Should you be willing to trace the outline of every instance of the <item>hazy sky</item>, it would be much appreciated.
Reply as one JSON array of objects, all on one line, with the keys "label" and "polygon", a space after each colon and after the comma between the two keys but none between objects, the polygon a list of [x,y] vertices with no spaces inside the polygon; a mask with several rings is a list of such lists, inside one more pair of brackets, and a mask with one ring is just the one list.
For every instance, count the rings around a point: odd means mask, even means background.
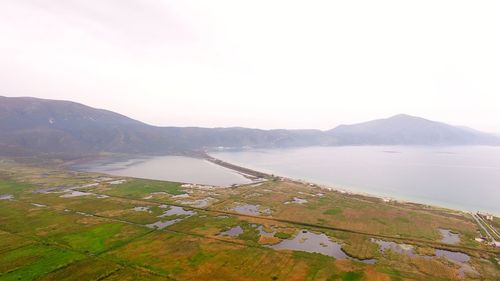
[{"label": "hazy sky", "polygon": [[155,125],[236,126],[267,128],[310,128],[329,129],[341,123],[352,123],[401,113],[405,113],[500,133],[500,1],[421,1],[331,1],[255,0],[251,1],[185,0],[172,1],[150,0],[1,0],[0,5],[0,95],[37,97],[72,100],[96,107],[109,109]]}]

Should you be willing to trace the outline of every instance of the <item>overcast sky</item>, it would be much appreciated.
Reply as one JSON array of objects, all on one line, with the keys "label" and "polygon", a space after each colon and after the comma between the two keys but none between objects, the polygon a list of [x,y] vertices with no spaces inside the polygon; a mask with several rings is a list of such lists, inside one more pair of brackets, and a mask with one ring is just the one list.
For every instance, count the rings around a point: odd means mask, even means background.
[{"label": "overcast sky", "polygon": [[500,133],[500,1],[401,1],[290,1],[183,0],[175,1],[147,0],[1,0],[0,5],[0,96],[29,96],[77,101],[91,106],[113,110],[151,124],[183,126],[239,126],[265,128],[311,128],[328,129],[343,123],[352,123],[404,113]]}]

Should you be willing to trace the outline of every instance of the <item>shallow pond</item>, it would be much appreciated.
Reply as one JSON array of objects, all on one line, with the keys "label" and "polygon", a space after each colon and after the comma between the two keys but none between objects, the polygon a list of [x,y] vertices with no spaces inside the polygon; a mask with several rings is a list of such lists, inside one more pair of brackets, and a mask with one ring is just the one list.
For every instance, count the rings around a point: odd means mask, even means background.
[{"label": "shallow pond", "polygon": [[81,186],[80,188],[85,188],[94,187],[99,185],[99,183],[89,183],[91,184],[86,184]]},{"label": "shallow pond", "polygon": [[476,273],[475,269],[468,263],[470,261],[470,257],[466,254],[459,252],[447,251],[449,250],[436,249],[434,256],[423,255],[419,255],[415,254],[411,245],[401,244],[393,242],[381,240],[372,239],[373,242],[377,243],[380,247],[380,251],[384,253],[387,249],[397,253],[404,254],[410,257],[420,257],[426,259],[433,259],[439,257],[443,257],[456,264],[460,266],[459,274],[464,277],[464,272]]},{"label": "shallow pond", "polygon": [[453,233],[450,230],[446,229],[439,229],[439,231],[442,237],[441,242],[443,242],[449,244],[457,244],[460,242],[460,238],[459,234]]},{"label": "shallow pond", "polygon": [[460,263],[465,263],[469,262],[470,258],[468,255],[460,252],[456,252],[438,249],[436,249],[435,254],[436,256],[440,257],[444,257],[448,259],[449,260],[454,261]]},{"label": "shallow pond", "polygon": [[183,220],[184,219],[179,218],[177,219],[176,219],[165,221],[158,221],[154,223],[150,224],[148,224],[145,226],[152,228],[159,229],[163,229],[167,227]]},{"label": "shallow pond", "polygon": [[9,194],[4,194],[6,195],[0,195],[0,200],[10,200],[14,198],[14,196]]},{"label": "shallow pond", "polygon": [[179,198],[188,198],[191,196],[187,193],[182,193],[184,194],[175,195],[170,198],[176,199]]},{"label": "shallow pond", "polygon": [[151,192],[153,193],[148,193],[150,194],[146,196],[142,199],[151,199],[155,196],[160,195],[168,195],[168,193],[164,192]]},{"label": "shallow pond", "polygon": [[247,204],[242,204],[233,208],[233,210],[240,214],[251,215],[257,216],[261,214],[261,213],[266,214],[270,214],[270,210],[266,208],[264,209],[258,208],[260,207],[259,205]]},{"label": "shallow pond", "polygon": [[39,208],[47,207],[47,205],[35,203],[32,203],[30,204],[36,207],[41,207]]},{"label": "shallow pond", "polygon": [[77,187],[63,186],[57,186],[59,187],[54,187],[39,189],[36,190],[35,193],[45,194],[56,193],[61,193],[66,192],[72,189],[76,188]]},{"label": "shallow pond", "polygon": [[65,194],[60,196],[60,197],[64,198],[68,198],[84,196],[92,195],[92,193],[83,192],[77,191],[72,191],[70,192]]},{"label": "shallow pond", "polygon": [[235,237],[243,233],[245,231],[240,226],[236,226],[226,231],[221,232],[219,235],[220,236],[228,236]]},{"label": "shallow pond", "polygon": [[268,246],[269,247],[278,250],[284,249],[301,251],[313,253],[318,253],[329,256],[334,257],[337,259],[347,259],[359,261],[364,263],[371,264],[375,263],[377,261],[375,259],[365,260],[359,260],[349,257],[341,248],[340,244],[332,241],[323,233],[319,234],[313,233],[306,230],[301,230],[294,238],[290,239],[284,240],[277,244]]},{"label": "shallow pond", "polygon": [[[190,216],[196,214],[196,212],[188,210],[185,210],[184,208],[176,206],[169,206],[169,209],[159,216],[157,216],[161,218],[175,215]],[[164,206],[166,205],[162,205],[160,207]]]},{"label": "shallow pond", "polygon": [[395,242],[382,240],[372,239],[372,242],[374,242],[379,245],[380,249],[380,251],[384,253],[388,250],[390,250],[396,253],[403,254],[405,254],[409,256],[415,256],[415,254],[413,250],[413,246],[405,244],[400,244]]},{"label": "shallow pond", "polygon": [[108,182],[109,184],[113,185],[117,185],[125,183],[127,181],[124,179],[119,179],[121,180],[116,180]]},{"label": "shallow pond", "polygon": [[182,204],[183,204],[199,208],[207,207],[210,203],[212,201],[217,201],[217,200],[211,197],[207,197],[207,198],[193,200],[183,201],[179,202]]},{"label": "shallow pond", "polygon": [[284,204],[292,204],[290,203],[297,204],[304,204],[308,202],[306,199],[298,198],[299,197],[294,197],[293,200],[285,202]]}]

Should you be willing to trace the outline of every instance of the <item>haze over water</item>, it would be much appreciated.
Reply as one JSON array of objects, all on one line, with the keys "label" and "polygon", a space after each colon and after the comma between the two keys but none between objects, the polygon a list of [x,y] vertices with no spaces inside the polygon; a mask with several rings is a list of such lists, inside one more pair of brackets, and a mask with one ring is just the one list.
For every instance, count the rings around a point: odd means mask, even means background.
[{"label": "haze over water", "polygon": [[213,152],[211,156],[242,166],[274,174],[331,186],[336,188],[405,200],[470,211],[484,211],[500,215],[500,147],[419,147],[356,146],[352,147],[314,147],[290,149],[267,149]]}]

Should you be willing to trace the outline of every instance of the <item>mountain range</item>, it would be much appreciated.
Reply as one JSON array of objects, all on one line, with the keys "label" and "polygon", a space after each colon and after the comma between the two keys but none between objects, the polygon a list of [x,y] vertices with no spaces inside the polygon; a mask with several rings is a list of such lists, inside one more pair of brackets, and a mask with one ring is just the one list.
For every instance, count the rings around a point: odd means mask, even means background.
[{"label": "mountain range", "polygon": [[226,128],[176,127],[160,127],[147,124],[107,110],[93,108],[70,101],[48,100],[29,97],[0,97],[0,155],[9,156],[34,156],[75,157],[88,156],[107,153],[146,154],[167,154],[190,153],[218,147],[240,148],[245,147],[281,147],[351,145],[500,145],[500,137],[467,128],[454,126],[407,115],[398,115],[385,119],[381,119],[353,125],[342,125],[328,131],[314,130],[265,130],[236,127]]}]

